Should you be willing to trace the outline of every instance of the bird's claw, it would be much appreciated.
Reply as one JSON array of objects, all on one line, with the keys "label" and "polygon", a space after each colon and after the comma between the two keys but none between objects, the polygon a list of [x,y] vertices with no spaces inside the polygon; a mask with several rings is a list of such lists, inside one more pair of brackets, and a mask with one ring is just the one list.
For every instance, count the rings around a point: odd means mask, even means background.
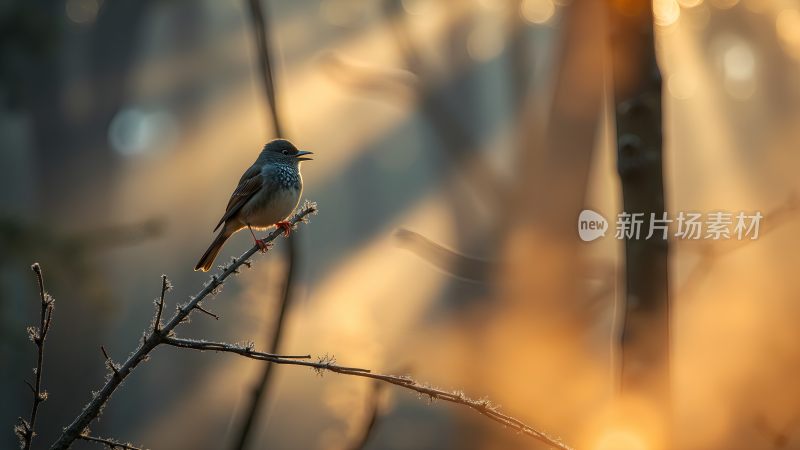
[{"label": "bird's claw", "polygon": [[287,221],[280,221],[275,224],[276,228],[282,229],[285,237],[289,237],[291,233],[293,228],[291,224]]},{"label": "bird's claw", "polygon": [[255,243],[259,248],[262,253],[266,253],[269,249],[269,245],[268,244],[265,240],[257,239],[256,238]]}]

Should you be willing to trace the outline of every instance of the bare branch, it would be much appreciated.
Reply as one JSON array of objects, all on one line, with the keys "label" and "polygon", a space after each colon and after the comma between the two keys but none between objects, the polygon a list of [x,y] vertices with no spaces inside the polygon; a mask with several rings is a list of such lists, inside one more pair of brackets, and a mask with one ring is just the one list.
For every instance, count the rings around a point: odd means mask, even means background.
[{"label": "bare branch", "polygon": [[237,354],[249,358],[277,364],[303,366],[311,368],[321,373],[327,371],[340,374],[374,379],[401,387],[435,399],[441,400],[468,407],[493,420],[520,433],[533,438],[553,447],[564,450],[570,450],[569,446],[554,438],[529,426],[517,419],[499,412],[497,407],[485,399],[472,399],[460,391],[447,391],[422,384],[407,376],[390,375],[374,373],[367,369],[337,365],[331,357],[323,357],[313,361],[295,359],[278,356],[270,353],[262,353],[249,348],[227,343],[199,341],[172,337],[164,338],[163,343],[177,347],[203,351],[210,350]]},{"label": "bare branch", "polygon": [[216,320],[219,320],[220,316],[204,308],[202,305],[199,304],[195,306],[195,310],[196,309],[213,318]]},{"label": "bare branch", "polygon": [[[433,399],[437,399],[468,407],[489,418],[520,433],[562,450],[570,450],[569,446],[529,426],[517,419],[499,412],[498,408],[485,399],[472,399],[460,391],[450,392],[420,383],[409,377],[374,373],[367,369],[338,365],[332,357],[325,356],[312,361],[310,355],[283,355],[255,351],[252,343],[243,345],[178,338],[174,334],[175,329],[196,309],[205,298],[216,293],[231,274],[237,273],[240,266],[248,264],[248,260],[257,252],[259,247],[254,245],[250,250],[223,267],[221,273],[213,275],[201,291],[184,304],[179,306],[173,316],[161,327],[155,319],[152,329],[145,334],[139,348],[121,365],[114,364],[105,349],[101,347],[107,363],[114,373],[69,426],[65,430],[50,449],[68,449],[77,438],[128,449],[135,448],[127,444],[121,444],[109,439],[88,436],[87,427],[99,414],[114,392],[139,363],[146,360],[153,349],[161,344],[203,351],[218,351],[237,354],[252,359],[278,364],[309,367],[320,373],[328,371],[340,374],[367,378],[402,387]],[[293,225],[305,220],[309,214],[316,213],[316,205],[308,203],[288,221]],[[162,296],[157,302],[156,320],[163,309],[164,297],[168,284],[162,276]],[[274,241],[283,231],[276,229],[264,239],[268,242]],[[45,314],[43,330],[49,325],[49,314]]]},{"label": "bare branch", "polygon": [[110,357],[107,352],[104,346],[101,345],[100,348],[105,360],[106,367],[113,372],[115,376],[119,377],[120,375],[118,369],[116,365]]},{"label": "bare branch", "polygon": [[31,448],[32,440],[35,435],[35,426],[39,405],[47,399],[47,394],[42,388],[42,378],[45,340],[50,327],[54,305],[54,299],[45,292],[42,271],[39,263],[34,263],[31,267],[37,279],[41,303],[40,322],[38,329],[31,326],[28,330],[31,339],[37,347],[37,362],[35,370],[35,381],[32,385],[29,381],[24,381],[31,389],[33,397],[31,412],[27,421],[20,417],[14,429],[20,441],[21,448],[27,450]]},{"label": "bare branch", "polygon": [[86,434],[82,434],[77,438],[79,439],[102,444],[108,447],[113,450],[115,449],[132,450],[142,450],[142,448],[134,446],[129,443],[122,443],[114,439],[97,437]]},{"label": "bare branch", "polygon": [[171,346],[187,348],[191,348],[202,351],[223,351],[237,353],[246,356],[255,355],[259,357],[254,359],[271,360],[267,358],[272,358],[292,360],[303,359],[311,359],[311,354],[299,355],[280,355],[272,353],[258,352],[255,351],[252,343],[247,343],[246,345],[210,342],[209,341],[170,337],[165,339],[163,343]]},{"label": "bare branch", "polygon": [[[51,450],[66,449],[80,436],[82,431],[99,415],[103,407],[122,382],[139,363],[148,359],[150,352],[161,343],[176,327],[182,323],[203,299],[216,293],[230,275],[235,273],[240,266],[244,264],[260,249],[255,245],[236,260],[224,267],[221,273],[213,275],[203,288],[185,304],[178,308],[174,314],[159,332],[150,332],[140,345],[117,370],[116,376],[110,377],[70,425],[66,427],[55,443],[51,446]],[[315,204],[306,202],[298,213],[293,216],[288,222],[293,225],[305,221],[310,214],[316,213],[317,209]],[[282,234],[282,230],[276,229],[267,235],[264,241],[271,242]],[[164,282],[162,277],[162,290],[164,290]]]},{"label": "bare branch", "polygon": [[159,298],[156,302],[157,309],[155,318],[153,323],[153,327],[152,334],[161,334],[161,319],[163,312],[165,297],[166,292],[172,288],[171,284],[166,275],[162,274],[162,284],[161,293]]},{"label": "bare branch", "polygon": [[498,263],[468,256],[447,248],[416,232],[404,228],[400,228],[393,233],[400,246],[411,251],[440,269],[458,278],[476,282],[486,282],[487,276],[498,269]]}]

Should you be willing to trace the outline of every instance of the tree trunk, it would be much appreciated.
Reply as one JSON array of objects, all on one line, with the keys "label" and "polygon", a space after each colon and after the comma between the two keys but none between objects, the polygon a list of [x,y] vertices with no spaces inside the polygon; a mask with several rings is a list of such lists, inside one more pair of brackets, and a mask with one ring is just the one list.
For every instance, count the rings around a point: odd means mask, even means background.
[{"label": "tree trunk", "polygon": [[623,298],[624,317],[619,344],[621,362],[620,385],[624,408],[635,404],[635,410],[627,410],[626,420],[644,421],[653,448],[669,448],[671,406],[670,397],[670,313],[668,281],[668,243],[659,232],[647,240],[652,212],[658,220],[665,211],[662,162],[662,80],[655,54],[654,25],[650,0],[611,0],[610,4],[611,62],[617,145],[617,162],[623,197],[623,211],[629,213],[643,213],[642,235],[625,240],[625,290]]}]

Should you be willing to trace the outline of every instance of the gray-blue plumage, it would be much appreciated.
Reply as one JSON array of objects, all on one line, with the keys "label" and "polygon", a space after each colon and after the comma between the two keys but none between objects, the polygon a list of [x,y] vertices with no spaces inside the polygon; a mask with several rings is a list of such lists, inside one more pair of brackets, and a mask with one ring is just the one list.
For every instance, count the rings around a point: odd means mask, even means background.
[{"label": "gray-blue plumage", "polygon": [[243,174],[227,205],[226,209],[215,230],[222,225],[222,230],[195,267],[195,270],[209,270],[217,254],[226,240],[233,234],[243,228],[265,228],[275,225],[288,226],[283,222],[293,211],[299,202],[302,192],[302,177],[300,173],[300,162],[306,160],[311,152],[300,151],[287,140],[278,139],[267,143],[252,166]]},{"label": "gray-blue plumage", "polygon": [[265,175],[275,184],[275,187],[283,189],[302,189],[302,181],[298,166],[296,165],[292,166],[287,164],[279,163],[271,165],[269,172]]}]

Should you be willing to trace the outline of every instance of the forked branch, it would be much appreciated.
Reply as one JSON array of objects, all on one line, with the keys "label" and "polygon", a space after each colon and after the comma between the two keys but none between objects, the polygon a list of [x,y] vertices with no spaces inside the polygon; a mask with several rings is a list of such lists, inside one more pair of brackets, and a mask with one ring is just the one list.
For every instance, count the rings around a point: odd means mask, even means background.
[{"label": "forked branch", "polygon": [[[190,298],[189,302],[179,306],[174,314],[165,324],[161,323],[164,307],[164,297],[170,286],[166,277],[162,277],[161,295],[155,302],[156,309],[152,324],[145,332],[139,347],[121,364],[114,364],[104,347],[100,347],[110,372],[105,385],[92,398],[85,408],[63,432],[50,449],[67,449],[78,439],[96,442],[113,447],[132,449],[136,447],[108,439],[89,436],[88,426],[97,417],[111,396],[137,365],[148,358],[151,351],[159,345],[164,344],[176,347],[204,351],[216,351],[232,353],[252,359],[278,364],[309,367],[320,373],[327,371],[345,375],[367,378],[398,386],[427,397],[465,406],[505,426],[548,445],[563,450],[570,450],[569,446],[550,436],[529,426],[516,418],[501,413],[497,407],[487,400],[470,398],[460,391],[447,391],[420,383],[409,377],[403,376],[374,373],[367,369],[338,365],[332,357],[325,356],[312,361],[310,355],[281,355],[256,351],[253,344],[242,345],[181,338],[176,337],[174,331],[195,310],[201,310],[201,303],[207,296],[216,294],[229,276],[236,273],[242,265],[250,266],[249,260],[260,248],[255,246],[227,265],[221,267],[221,273],[215,274],[199,293]],[[41,330],[46,331],[49,326],[53,302],[45,295],[40,283],[43,301],[43,309]],[[306,203],[302,209],[289,220],[290,224],[295,225],[317,210],[314,204]],[[274,241],[283,231],[277,228],[266,237],[267,242]],[[44,341],[42,333],[31,333],[38,345]],[[41,379],[37,377],[36,386],[31,387],[38,393]],[[38,366],[41,367],[41,352]],[[35,410],[30,424],[35,419]],[[27,430],[32,430],[32,424]]]},{"label": "forked branch", "polygon": [[499,408],[486,399],[474,399],[467,396],[462,391],[447,391],[423,384],[407,376],[391,375],[375,373],[367,369],[337,365],[332,357],[321,357],[313,361],[304,358],[308,355],[300,357],[288,357],[255,351],[250,345],[244,346],[220,342],[212,342],[172,337],[166,337],[162,343],[177,347],[205,351],[215,351],[231,353],[257,360],[265,361],[270,363],[309,367],[320,373],[327,371],[340,374],[374,379],[410,390],[433,399],[441,400],[468,407],[489,418],[515,431],[540,441],[552,447],[564,450],[572,449],[559,440],[529,426],[517,419],[499,412]]},{"label": "forked branch", "polygon": [[34,263],[31,267],[37,279],[41,304],[40,321],[38,328],[32,326],[28,328],[29,337],[37,347],[37,364],[34,370],[35,378],[35,383],[25,382],[31,390],[33,396],[31,412],[28,421],[20,417],[14,429],[20,441],[21,448],[27,450],[31,448],[32,439],[35,435],[34,429],[38,411],[39,405],[47,399],[47,394],[42,387],[42,375],[45,340],[50,327],[54,305],[54,299],[45,292],[42,271],[38,263]]},{"label": "forked branch", "polygon": [[[156,302],[156,313],[152,327],[146,331],[138,348],[120,366],[112,365],[115,369],[104,385],[93,397],[71,424],[66,427],[55,443],[51,446],[51,450],[66,449],[77,439],[81,438],[84,431],[99,414],[111,396],[125,379],[138,364],[148,359],[150,352],[172,334],[175,328],[185,321],[194,310],[199,310],[203,307],[201,303],[207,296],[216,294],[230,275],[238,273],[238,269],[243,265],[249,266],[251,257],[260,249],[255,244],[251,249],[230,263],[222,267],[222,273],[214,275],[196,295],[190,298],[189,302],[179,306],[173,316],[162,326],[160,320],[164,304],[164,295],[168,289],[169,284],[166,279],[162,278],[161,298]],[[303,208],[288,221],[293,226],[303,221],[310,215],[317,211],[316,205],[307,201]],[[283,231],[279,229],[275,229],[265,238],[266,242],[274,241]]]}]

